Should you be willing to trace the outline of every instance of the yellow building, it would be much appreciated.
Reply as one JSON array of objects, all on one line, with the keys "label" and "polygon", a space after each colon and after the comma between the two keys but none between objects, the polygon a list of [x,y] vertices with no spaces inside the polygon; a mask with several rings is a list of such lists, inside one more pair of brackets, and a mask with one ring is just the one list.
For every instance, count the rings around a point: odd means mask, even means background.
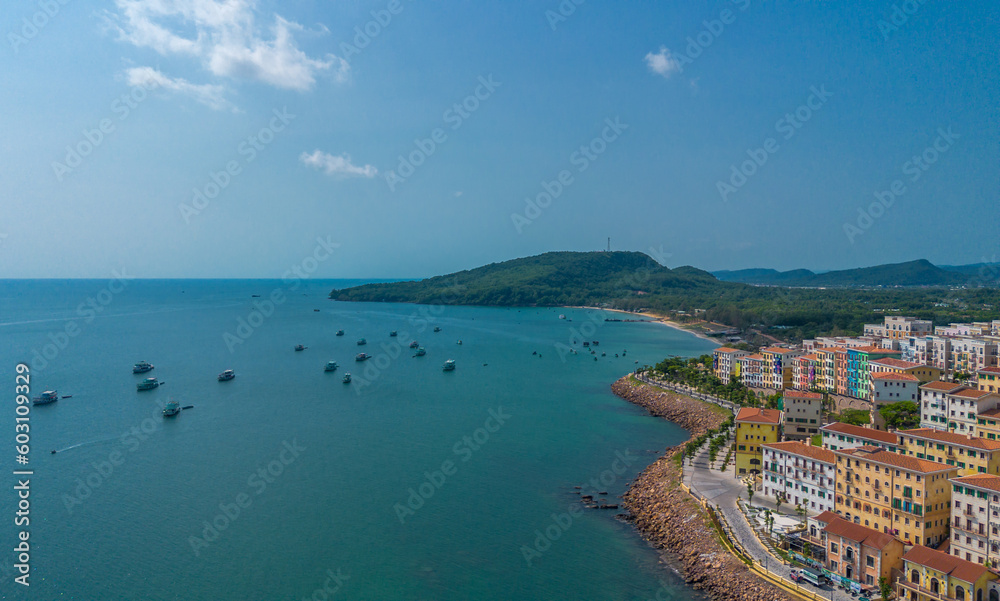
[{"label": "yellow building", "polygon": [[977,417],[977,426],[976,431],[978,436],[984,438],[991,440],[1000,440],[1000,409],[991,409],[979,413]]},{"label": "yellow building", "polygon": [[780,426],[782,419],[782,412],[774,409],[746,408],[740,409],[735,419],[736,431],[736,475],[744,475],[754,471],[760,472],[762,468],[763,444],[779,442],[780,438]]},{"label": "yellow building", "polygon": [[888,451],[877,447],[864,446],[834,451],[837,456],[835,502],[835,513],[848,520],[896,536],[906,544],[936,544],[948,537],[951,486],[948,480],[958,475],[958,468]]},{"label": "yellow building", "polygon": [[761,350],[761,354],[763,361],[763,388],[775,390],[783,390],[792,387],[794,359],[804,354],[801,350],[778,347],[768,347]]},{"label": "yellow building", "polygon": [[917,458],[957,467],[961,476],[980,474],[1000,475],[1000,440],[965,435],[928,428],[920,428],[911,430],[897,431],[903,453]]},{"label": "yellow building", "polygon": [[988,367],[977,372],[977,386],[979,390],[987,392],[1000,392],[1000,367]]},{"label": "yellow building", "polygon": [[990,598],[990,583],[998,577],[983,565],[961,559],[940,551],[917,545],[903,556],[903,577],[899,578],[896,585],[898,599],[912,601],[986,601]]}]

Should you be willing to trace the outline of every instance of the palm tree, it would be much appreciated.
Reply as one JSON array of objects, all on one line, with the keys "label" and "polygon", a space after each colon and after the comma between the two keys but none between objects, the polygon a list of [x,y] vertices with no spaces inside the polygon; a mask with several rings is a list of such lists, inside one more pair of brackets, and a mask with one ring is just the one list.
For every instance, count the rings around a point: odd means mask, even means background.
[{"label": "palm tree", "polygon": [[754,489],[752,480],[747,482],[748,500],[749,504],[752,508],[752,498],[754,495]]}]

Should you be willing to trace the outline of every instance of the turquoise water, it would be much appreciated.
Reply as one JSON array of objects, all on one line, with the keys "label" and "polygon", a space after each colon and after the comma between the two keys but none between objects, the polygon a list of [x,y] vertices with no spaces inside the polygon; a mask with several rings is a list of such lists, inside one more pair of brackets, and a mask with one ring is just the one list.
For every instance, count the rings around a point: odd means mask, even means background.
[{"label": "turquoise water", "polygon": [[[263,599],[697,599],[613,510],[581,510],[573,486],[598,486],[614,504],[628,482],[666,447],[685,439],[685,432],[614,397],[608,385],[636,365],[656,362],[668,354],[695,355],[710,351],[711,344],[657,324],[590,321],[586,310],[506,309],[339,303],[325,299],[327,291],[352,282],[311,281],[294,290],[280,281],[130,281],[123,287],[104,281],[0,281],[0,381],[8,383],[0,422],[5,480],[13,481],[14,366],[21,360],[32,364],[32,394],[51,388],[73,397],[31,410],[31,588],[12,584],[13,553],[0,554],[0,599],[149,599],[156,600]],[[7,483],[0,499],[0,548],[15,545],[15,496]],[[148,359],[163,387],[137,393],[131,365]],[[588,352],[561,357],[560,347],[583,335],[600,341],[597,362]],[[194,407],[169,420],[159,412],[169,398]],[[280,303],[258,315],[250,302],[266,300],[277,290]],[[231,367],[238,375],[232,382],[217,383],[216,374]],[[428,355],[414,358],[406,345],[416,338]],[[341,365],[335,374],[322,371],[329,359]],[[364,364],[353,360],[362,350],[375,357]],[[442,372],[445,359],[456,359],[456,371]],[[355,377],[349,386],[340,381],[348,370]]]}]

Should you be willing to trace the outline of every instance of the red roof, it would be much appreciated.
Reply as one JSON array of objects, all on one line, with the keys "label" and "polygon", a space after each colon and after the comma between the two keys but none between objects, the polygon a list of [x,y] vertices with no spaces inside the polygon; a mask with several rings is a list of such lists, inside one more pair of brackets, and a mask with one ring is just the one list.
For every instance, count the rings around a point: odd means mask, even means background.
[{"label": "red roof", "polygon": [[924,473],[930,473],[946,471],[953,471],[957,473],[958,467],[938,463],[885,450],[880,447],[865,446],[856,448],[837,450],[836,454],[846,456],[858,460],[897,467],[910,471]]},{"label": "red roof", "polygon": [[823,395],[819,393],[811,392],[807,391],[791,390],[786,390],[783,394],[784,397],[800,398],[811,399],[822,399]]},{"label": "red roof", "polygon": [[919,380],[917,377],[910,374],[889,372],[877,372],[870,375],[874,379],[907,381],[918,382]]},{"label": "red roof", "polygon": [[958,557],[919,545],[916,545],[903,556],[903,560],[921,565],[946,574],[968,583],[973,584],[988,571],[986,567],[980,564],[964,560]]},{"label": "red roof", "polygon": [[957,397],[972,399],[980,399],[986,396],[993,395],[995,396],[997,394],[991,392],[980,390],[974,388],[970,388],[952,394]]},{"label": "red roof", "polygon": [[802,352],[797,349],[793,349],[777,347],[769,347],[762,349],[762,352],[781,354],[796,352]]},{"label": "red roof", "polygon": [[934,390],[949,393],[959,390],[964,387],[963,385],[950,382],[940,381],[935,381],[922,385],[920,389]]},{"label": "red roof", "polygon": [[880,532],[871,528],[856,524],[834,515],[835,519],[830,521],[823,531],[879,550],[883,549],[897,539],[894,536],[889,534]]},{"label": "red roof", "polygon": [[771,424],[778,424],[781,420],[781,411],[773,409],[765,409],[744,407],[740,409],[735,419],[736,422],[760,423]]},{"label": "red roof", "polygon": [[760,446],[807,458],[831,464],[835,463],[836,457],[832,451],[797,441],[785,441],[787,442],[767,443]]},{"label": "red roof", "polygon": [[1000,449],[1000,441],[958,433],[944,431],[931,428],[916,428],[918,429],[905,430],[896,432],[900,436],[907,436],[940,442],[954,445],[991,451]]},{"label": "red roof", "polygon": [[877,360],[871,361],[872,364],[879,364],[901,369],[908,369],[925,366],[923,364],[894,358],[883,358]]},{"label": "red roof", "polygon": [[991,366],[980,370],[979,371],[978,373],[1000,374],[1000,367]]},{"label": "red roof", "polygon": [[975,474],[967,476],[951,479],[952,482],[978,488],[988,489],[993,491],[1000,492],[1000,476],[985,474]]},{"label": "red roof", "polygon": [[872,440],[876,440],[888,444],[895,445],[899,444],[898,438],[895,434],[869,428],[839,422],[835,422],[819,428],[820,430],[838,433]]}]

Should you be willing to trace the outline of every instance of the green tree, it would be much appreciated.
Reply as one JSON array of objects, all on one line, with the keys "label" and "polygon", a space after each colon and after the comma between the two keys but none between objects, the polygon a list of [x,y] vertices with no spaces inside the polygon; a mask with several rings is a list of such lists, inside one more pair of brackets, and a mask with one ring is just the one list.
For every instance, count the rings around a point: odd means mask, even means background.
[{"label": "green tree", "polygon": [[889,581],[883,576],[878,578],[878,586],[882,600],[883,601],[888,601],[892,594],[892,587]]},{"label": "green tree", "polygon": [[750,506],[752,507],[752,498],[754,495],[754,490],[753,481],[751,481],[747,482],[748,501]]},{"label": "green tree", "polygon": [[870,424],[870,415],[867,410],[855,409],[846,409],[841,412],[837,418],[837,421],[854,425],[864,426]]},{"label": "green tree", "polygon": [[920,421],[920,410],[918,404],[912,401],[901,401],[899,402],[885,405],[879,408],[879,413],[885,421],[887,428],[902,429],[907,429],[919,427]]}]

